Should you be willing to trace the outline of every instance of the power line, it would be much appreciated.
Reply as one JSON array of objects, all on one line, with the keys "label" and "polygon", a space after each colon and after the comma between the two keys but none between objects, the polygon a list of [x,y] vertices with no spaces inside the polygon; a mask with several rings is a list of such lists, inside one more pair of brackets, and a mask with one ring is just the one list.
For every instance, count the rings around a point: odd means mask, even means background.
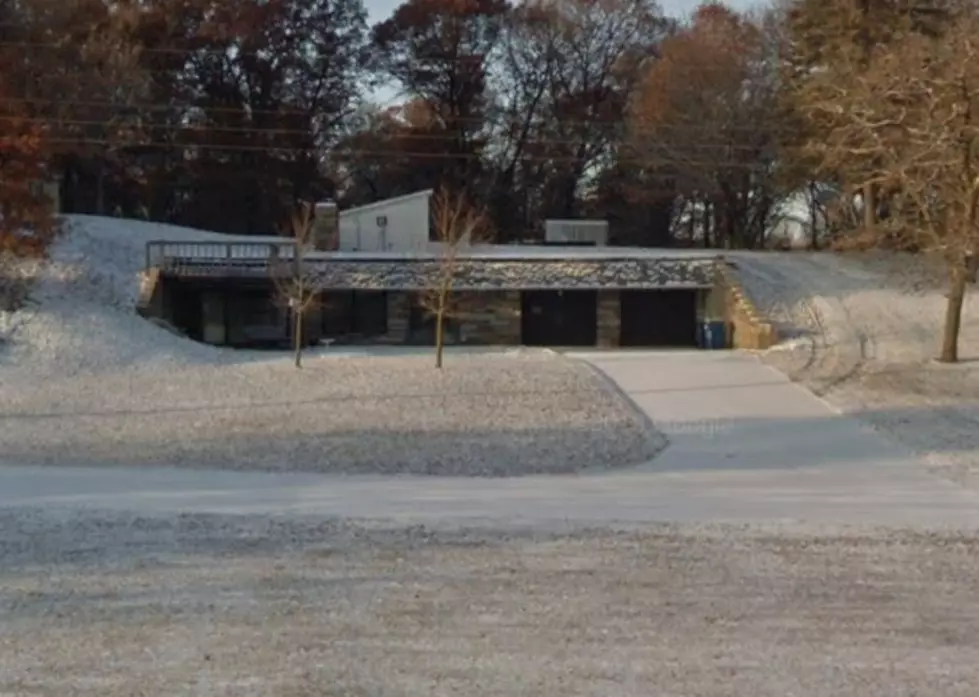
[{"label": "power line", "polygon": [[[265,137],[282,136],[315,137],[313,130],[265,128],[261,127],[233,127],[202,125],[172,126],[164,124],[143,124],[134,127],[135,131],[161,132],[176,135],[202,135],[216,133],[236,134],[248,136]],[[39,125],[113,128],[121,125],[108,120],[46,119],[31,117],[0,116],[0,121],[12,121]],[[682,147],[703,150],[714,150],[754,152],[759,149],[757,145],[738,143],[700,142],[685,142]],[[399,140],[434,142],[457,142],[457,136],[450,133],[395,133],[392,138]],[[559,145],[580,146],[581,140],[553,138],[531,138],[521,142],[526,147]],[[127,147],[123,138],[118,138],[120,147]],[[110,142],[117,142],[112,139],[105,139]],[[137,142],[133,147],[139,147]]]},{"label": "power line", "polygon": [[[479,160],[487,157],[481,153],[453,153],[382,149],[347,149],[343,148],[327,150],[269,146],[234,145],[209,143],[143,142],[120,145],[107,139],[67,138],[46,139],[47,143],[79,146],[94,145],[138,149],[204,150],[224,152],[245,152],[307,155],[319,153],[335,158],[356,157],[372,157],[445,160]],[[768,163],[731,162],[719,164],[715,161],[678,158],[678,164],[685,167],[700,167],[722,169],[758,170],[770,167]],[[587,162],[595,158],[567,156],[525,155],[514,158],[518,161],[549,163],[559,162],[576,163]],[[615,158],[615,162],[622,164],[653,165],[656,158]]]},{"label": "power line", "polygon": [[[247,106],[233,107],[146,103],[120,104],[109,101],[60,100],[51,98],[32,98],[0,97],[0,105],[7,104],[35,105],[42,104],[58,105],[63,103],[67,108],[82,107],[114,109],[121,112],[137,112],[161,113],[180,111],[187,113],[207,113],[238,115],[263,115],[283,117],[296,116],[315,119],[316,115],[309,110],[291,109],[278,110],[272,109],[253,109]],[[719,129],[706,124],[693,123],[685,124],[674,123],[649,126],[637,130],[641,132],[689,133],[697,131],[722,130],[726,133],[746,133],[756,134],[761,130],[758,124],[724,126]],[[488,116],[462,116],[449,119],[452,123],[497,126],[522,126],[524,121],[520,118],[511,120]],[[585,126],[606,125],[621,129],[628,123],[628,119],[617,118],[597,119],[556,119],[563,126]],[[774,135],[795,133],[794,129],[783,127],[774,127],[764,131]],[[540,115],[539,119],[544,120],[545,115]],[[403,124],[408,128],[412,124]]]}]

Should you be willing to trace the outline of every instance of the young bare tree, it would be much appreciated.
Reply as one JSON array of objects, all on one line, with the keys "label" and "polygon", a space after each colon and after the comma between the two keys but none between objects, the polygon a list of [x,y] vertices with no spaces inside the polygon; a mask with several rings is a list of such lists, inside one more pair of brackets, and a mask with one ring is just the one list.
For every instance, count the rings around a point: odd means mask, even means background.
[{"label": "young bare tree", "polygon": [[291,331],[295,368],[301,368],[304,338],[304,326],[309,313],[315,306],[318,300],[318,295],[312,271],[307,263],[306,256],[314,248],[313,223],[313,205],[303,201],[291,217],[288,231],[293,243],[293,253],[291,258],[276,257],[270,265],[270,274],[274,284],[277,304],[287,309],[291,324]]},{"label": "young bare tree", "polygon": [[443,187],[436,194],[433,201],[433,222],[439,256],[437,276],[431,289],[423,294],[421,300],[422,307],[434,320],[435,330],[436,368],[441,369],[443,365],[446,321],[461,314],[452,293],[458,275],[460,250],[466,246],[490,239],[488,219],[484,212],[473,207],[463,193],[454,193]]},{"label": "young bare tree", "polygon": [[878,190],[889,212],[873,232],[879,244],[897,242],[918,250],[940,252],[946,264],[949,286],[939,361],[957,362],[961,311],[979,234],[979,7],[963,0],[954,15],[940,30],[920,31],[910,22],[894,39],[872,51],[860,71],[836,68],[810,74],[799,94],[800,109],[826,136],[807,142],[805,149],[816,156],[823,171],[839,174],[851,190]]}]

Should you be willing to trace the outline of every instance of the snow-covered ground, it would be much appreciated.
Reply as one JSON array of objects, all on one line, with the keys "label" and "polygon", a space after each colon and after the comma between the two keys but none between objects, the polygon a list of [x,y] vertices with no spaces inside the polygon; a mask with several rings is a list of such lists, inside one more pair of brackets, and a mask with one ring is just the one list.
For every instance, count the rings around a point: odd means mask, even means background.
[{"label": "snow-covered ground", "polygon": [[[974,529],[977,494],[925,474],[915,459],[829,412],[809,394],[747,356],[717,352],[601,352],[581,356],[608,376],[602,382],[582,363],[541,353],[450,354],[444,376],[430,368],[431,356],[416,351],[366,358],[351,350],[325,351],[296,372],[284,357],[217,350],[178,338],[135,317],[133,305],[145,239],[206,235],[130,222],[75,218],[49,266],[35,270],[34,305],[12,318],[21,327],[0,359],[0,462],[182,464],[344,470],[440,471],[457,474],[506,474],[620,464],[662,443],[606,384],[613,379],[672,439],[671,447],[647,467],[621,474],[487,480],[321,476],[310,474],[0,467],[0,694],[110,695],[236,694],[505,695],[649,695],[650,685],[667,694],[806,696],[929,694],[972,696],[977,682],[976,535],[924,530],[939,524]],[[840,405],[889,410],[891,424],[901,424],[895,404],[907,400],[905,439],[939,456],[952,411],[965,420],[975,378],[969,365],[948,368],[929,365],[941,316],[941,289],[886,260],[854,261],[819,255],[738,255],[749,292],[800,335],[765,357]],[[916,531],[827,529],[817,521],[915,527]],[[969,299],[963,353],[976,356],[975,306]],[[928,399],[950,404],[946,417],[928,416]],[[964,420],[951,445],[968,452]],[[742,521],[746,525],[703,525],[705,519]]]},{"label": "snow-covered ground", "polygon": [[0,356],[0,463],[158,465],[338,472],[410,473],[491,476],[562,472],[636,464],[654,455],[664,443],[625,399],[585,365],[545,351],[449,352],[445,370],[436,372],[430,352],[391,352],[385,357],[358,357],[350,351],[322,348],[309,357],[301,373],[292,367],[290,355],[227,350],[201,345],[155,326],[135,315],[138,281],[148,240],[221,242],[235,237],[133,221],[73,216],[52,251],[50,263],[24,271],[35,276],[29,306],[6,318],[6,327],[18,327]]},{"label": "snow-covered ground", "polygon": [[[234,431],[230,405],[265,404],[267,410],[283,409],[281,394],[302,403],[304,394],[326,400],[325,385],[337,385],[338,394],[350,394],[353,384],[364,390],[363,399],[384,402],[377,419],[396,418],[389,381],[402,374],[410,383],[427,375],[427,356],[415,356],[371,362],[371,370],[349,358],[331,365],[313,361],[307,376],[316,371],[323,379],[298,381],[284,365],[288,359],[215,349],[178,337],[137,317],[133,311],[147,240],[225,243],[243,238],[137,221],[70,215],[50,264],[20,269],[35,280],[29,305],[16,314],[0,313],[0,335],[13,338],[0,346],[0,385],[10,417],[21,418],[27,413],[74,414],[79,424],[63,431],[52,418],[43,426],[6,426],[18,435],[18,448],[27,449],[26,432],[63,444],[42,458],[43,448],[34,451],[43,461],[80,442],[71,432],[105,439],[108,430],[159,428],[148,409],[191,404],[197,412],[173,412],[166,420],[184,433],[205,434],[213,425]],[[979,470],[979,306],[972,293],[966,302],[961,340],[963,363],[955,366],[938,365],[929,360],[937,353],[945,302],[941,265],[933,259],[894,254],[732,253],[747,290],[761,308],[775,318],[789,339],[764,358],[844,411],[851,412],[924,456],[931,465],[960,482],[969,482]],[[592,424],[628,424],[630,420],[604,400],[589,413],[584,402],[604,393],[579,368],[537,355],[514,361],[500,355],[488,362],[512,373],[504,381],[486,377],[484,388],[465,381],[466,389],[490,393],[499,385],[522,386],[526,419],[515,410],[514,423],[538,424],[555,434]],[[293,424],[281,432],[309,433],[317,418],[287,409],[276,417]],[[416,427],[435,428],[432,413],[445,413],[447,406],[408,411]],[[577,417],[561,422],[564,411],[545,406],[561,401],[563,394],[573,394]],[[501,413],[460,402],[452,408],[479,411],[485,427]],[[84,420],[82,407],[103,414],[96,427]],[[308,458],[312,441],[287,459]],[[530,401],[531,388],[553,394]],[[624,442],[639,446],[631,425]],[[249,429],[262,423],[251,408]],[[366,384],[364,375],[373,375],[374,392]],[[185,436],[167,447],[174,448],[191,436]],[[538,362],[551,367],[537,371]]]},{"label": "snow-covered ground", "polygon": [[787,340],[767,353],[764,359],[814,391],[836,408],[855,415],[887,436],[913,449],[935,470],[969,486],[979,486],[979,301],[971,290],[964,304],[959,365],[937,364],[946,300],[946,287],[939,259],[893,253],[797,253],[742,253],[733,255],[743,284],[760,309],[776,320]]},{"label": "snow-covered ground", "polygon": [[85,513],[60,518],[0,511],[0,695],[169,696],[176,695],[442,697],[461,695],[553,697],[683,695],[706,697],[890,697],[916,695],[974,697],[979,679],[979,561],[975,537],[873,530],[815,536],[765,528],[655,526],[629,533],[565,527],[563,531],[402,528],[294,518],[189,515],[165,519]]},{"label": "snow-covered ground", "polygon": [[[145,263],[145,242],[156,239],[171,239],[177,241],[221,241],[225,235],[166,225],[119,219],[84,216],[65,216],[62,234],[52,249],[50,261],[42,265],[32,264],[22,272],[33,281],[28,306],[18,313],[0,313],[0,332],[5,327],[9,345],[0,356],[0,366],[19,366],[21,373],[29,367],[29,378],[118,369],[122,367],[196,364],[221,360],[220,352],[173,335],[137,317],[134,311],[139,289],[138,275]],[[5,381],[12,375],[4,373]]]}]

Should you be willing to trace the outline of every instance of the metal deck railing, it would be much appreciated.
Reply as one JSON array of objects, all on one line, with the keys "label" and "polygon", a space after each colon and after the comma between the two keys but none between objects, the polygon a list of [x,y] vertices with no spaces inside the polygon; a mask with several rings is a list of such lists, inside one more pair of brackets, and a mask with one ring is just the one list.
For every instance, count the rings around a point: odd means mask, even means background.
[{"label": "metal deck railing", "polygon": [[272,261],[295,258],[295,243],[290,241],[276,242],[233,242],[223,243],[201,242],[178,242],[162,241],[149,241],[146,246],[145,269],[157,268],[163,272],[187,274],[204,274],[208,275],[225,273],[246,274],[250,271],[266,273]]}]

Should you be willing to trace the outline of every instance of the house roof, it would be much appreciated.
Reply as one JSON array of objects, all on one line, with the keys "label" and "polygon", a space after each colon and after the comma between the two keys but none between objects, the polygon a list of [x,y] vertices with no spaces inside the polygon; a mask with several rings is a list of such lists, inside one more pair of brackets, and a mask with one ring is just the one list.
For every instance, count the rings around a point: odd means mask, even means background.
[{"label": "house roof", "polygon": [[350,208],[339,211],[340,218],[347,216],[388,207],[393,204],[401,203],[419,198],[430,198],[434,193],[433,189],[428,189],[392,198],[385,199],[360,206]]},{"label": "house roof", "polygon": [[[475,245],[458,248],[457,258],[478,261],[593,261],[674,259],[679,260],[692,260],[715,259],[720,256],[716,250],[593,246],[518,245]],[[435,242],[430,249],[414,251],[347,251],[313,252],[307,254],[305,258],[341,261],[385,261],[389,262],[438,260],[442,257],[442,253]]]}]

